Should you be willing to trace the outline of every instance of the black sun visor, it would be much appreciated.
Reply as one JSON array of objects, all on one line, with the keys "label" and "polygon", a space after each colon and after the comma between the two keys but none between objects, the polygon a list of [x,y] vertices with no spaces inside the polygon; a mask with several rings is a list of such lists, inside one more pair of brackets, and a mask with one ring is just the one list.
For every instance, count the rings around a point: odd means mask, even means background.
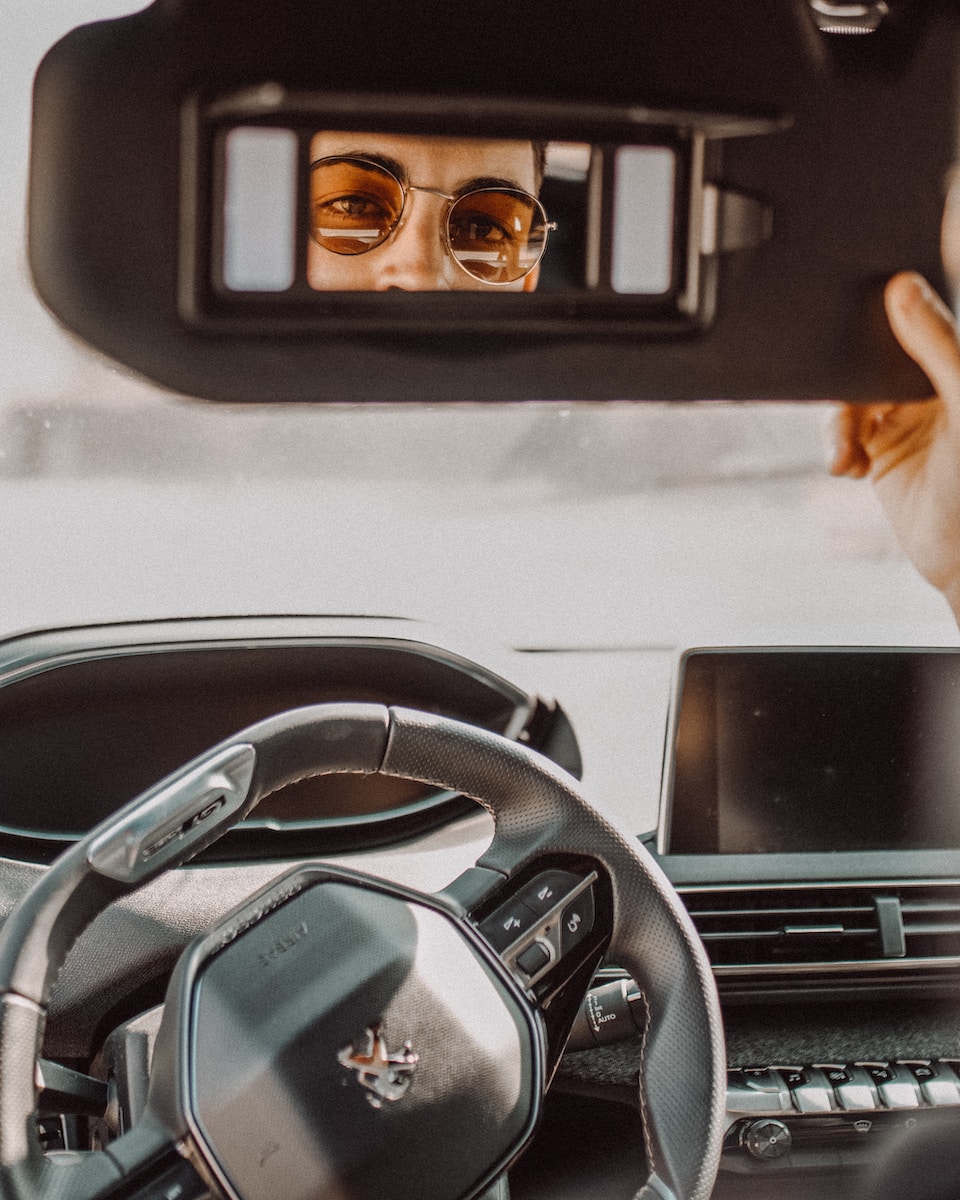
[{"label": "black sun visor", "polygon": [[825,6],[817,0],[650,0],[573,6],[522,0],[476,8],[428,0],[411,7],[366,0],[157,0],[141,14],[75,29],[47,54],[36,79],[29,207],[29,255],[38,292],[59,320],[96,348],[175,392],[225,401],[916,398],[929,386],[895,345],[882,316],[882,282],[901,267],[921,270],[941,288],[940,219],[956,138],[955,98],[960,18],[951,5],[928,2]]}]

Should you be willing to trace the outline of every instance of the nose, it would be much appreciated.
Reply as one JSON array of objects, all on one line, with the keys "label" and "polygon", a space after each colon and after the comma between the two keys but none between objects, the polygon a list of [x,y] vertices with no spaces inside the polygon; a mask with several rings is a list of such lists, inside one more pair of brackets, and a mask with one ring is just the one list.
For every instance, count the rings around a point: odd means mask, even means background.
[{"label": "nose", "polygon": [[451,290],[447,268],[447,255],[441,224],[445,202],[442,197],[423,191],[410,191],[407,195],[400,227],[378,253],[376,290]]}]

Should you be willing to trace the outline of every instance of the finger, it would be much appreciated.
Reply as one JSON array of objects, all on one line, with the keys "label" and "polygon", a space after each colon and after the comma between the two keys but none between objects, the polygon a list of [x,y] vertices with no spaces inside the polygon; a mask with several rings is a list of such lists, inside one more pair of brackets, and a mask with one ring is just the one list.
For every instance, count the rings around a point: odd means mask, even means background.
[{"label": "finger", "polygon": [[859,435],[859,406],[844,404],[838,407],[832,421],[833,446],[829,467],[830,473],[836,476],[848,475],[857,478],[862,477],[866,472],[868,465]]},{"label": "finger", "polygon": [[927,374],[939,395],[950,405],[960,408],[960,347],[956,324],[948,308],[921,276],[910,271],[895,275],[888,283],[885,292],[885,301],[888,319],[902,347]]},{"label": "finger", "polygon": [[887,404],[844,404],[837,407],[833,421],[833,446],[829,469],[832,475],[862,478],[870,472],[873,462],[876,438],[895,405]]}]

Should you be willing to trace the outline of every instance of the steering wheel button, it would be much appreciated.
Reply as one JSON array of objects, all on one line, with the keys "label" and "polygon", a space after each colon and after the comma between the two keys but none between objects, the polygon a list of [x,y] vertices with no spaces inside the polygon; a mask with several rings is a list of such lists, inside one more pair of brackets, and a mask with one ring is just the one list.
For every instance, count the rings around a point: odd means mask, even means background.
[{"label": "steering wheel button", "polygon": [[550,962],[550,954],[546,947],[540,942],[534,942],[516,957],[516,965],[530,980],[534,979]]},{"label": "steering wheel button", "polygon": [[496,951],[502,951],[511,945],[525,933],[531,929],[536,922],[537,917],[519,898],[515,897],[500,907],[480,924],[479,928]]},{"label": "steering wheel button", "polygon": [[544,915],[552,909],[567,895],[573,891],[583,882],[581,878],[570,872],[559,870],[550,870],[539,875],[518,893],[518,898],[538,915]]},{"label": "steering wheel button", "polygon": [[561,919],[561,943],[562,953],[566,953],[579,943],[592,931],[595,920],[595,907],[592,887],[588,888],[564,909]]}]

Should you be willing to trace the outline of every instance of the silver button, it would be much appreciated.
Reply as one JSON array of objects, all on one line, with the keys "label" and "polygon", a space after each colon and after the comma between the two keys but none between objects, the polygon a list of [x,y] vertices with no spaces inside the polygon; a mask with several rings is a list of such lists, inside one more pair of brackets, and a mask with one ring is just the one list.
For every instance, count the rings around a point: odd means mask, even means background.
[{"label": "silver button", "polygon": [[878,1092],[883,1105],[890,1109],[908,1109],[920,1107],[920,1097],[916,1085],[911,1082],[895,1080],[878,1084]]},{"label": "silver button", "polygon": [[929,1104],[935,1106],[953,1106],[960,1105],[960,1085],[947,1079],[933,1079],[920,1082],[921,1092],[924,1100]]},{"label": "silver button", "polygon": [[948,1064],[924,1061],[898,1063],[898,1068],[908,1071],[919,1087],[923,1101],[928,1105],[940,1107],[960,1105],[960,1084],[955,1073]]},{"label": "silver button", "polygon": [[840,1074],[846,1077],[833,1084],[839,1107],[845,1111],[874,1111],[880,1107],[879,1099],[875,1088],[867,1072],[861,1067],[840,1068]]},{"label": "silver button", "polygon": [[834,1107],[834,1093],[823,1071],[817,1068],[810,1067],[803,1070],[804,1081],[791,1085],[791,1093],[794,1105],[800,1113],[830,1113]]},{"label": "silver button", "polygon": [[727,1112],[732,1113],[767,1114],[792,1111],[790,1094],[779,1075],[769,1070],[732,1071],[728,1077],[727,1100]]},{"label": "silver button", "polygon": [[835,1090],[841,1108],[846,1111],[874,1111],[879,1105],[877,1094],[871,1085],[849,1083],[838,1086]]},{"label": "silver button", "polygon": [[911,1109],[920,1107],[921,1102],[920,1093],[912,1074],[906,1066],[890,1063],[875,1063],[865,1062],[858,1065],[864,1068],[875,1085],[882,1105],[889,1109]]}]

